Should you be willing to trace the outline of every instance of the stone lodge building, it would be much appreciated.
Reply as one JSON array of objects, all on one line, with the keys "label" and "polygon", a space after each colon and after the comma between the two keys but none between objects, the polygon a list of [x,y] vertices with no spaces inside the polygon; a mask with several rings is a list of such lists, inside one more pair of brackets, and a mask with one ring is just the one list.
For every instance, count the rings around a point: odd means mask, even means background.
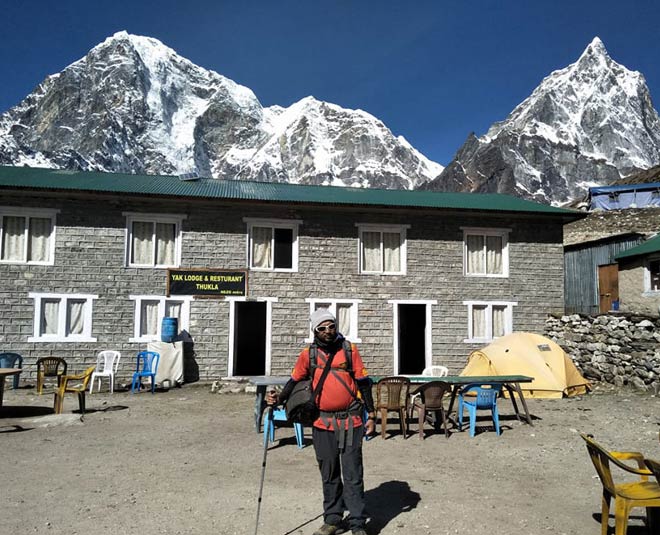
[{"label": "stone lodge building", "polygon": [[[542,333],[548,313],[562,313],[564,300],[562,226],[584,214],[503,195],[360,189],[207,179],[185,180],[169,176],[144,176],[0,166],[0,298],[0,350],[23,354],[24,378],[34,377],[36,358],[50,355],[66,358],[71,372],[93,364],[100,349],[118,349],[122,354],[119,377],[131,377],[135,353],[160,336],[162,317],[175,317],[192,344],[195,379],[214,380],[223,377],[288,374],[300,349],[311,339],[308,317],[314,307],[329,306],[338,318],[340,331],[357,343],[371,374],[416,374],[429,364],[443,364],[458,373],[472,350],[512,330]],[[198,295],[194,283],[189,295],[168,291],[171,273],[221,276],[225,270],[245,278],[246,286],[218,296]],[[214,282],[198,287],[213,293]]]}]

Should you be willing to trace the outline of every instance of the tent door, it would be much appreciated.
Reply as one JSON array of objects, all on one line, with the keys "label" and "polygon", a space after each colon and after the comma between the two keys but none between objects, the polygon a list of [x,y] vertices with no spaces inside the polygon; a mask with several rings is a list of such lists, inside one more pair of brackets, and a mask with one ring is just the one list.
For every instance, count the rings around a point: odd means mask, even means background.
[{"label": "tent door", "polygon": [[267,302],[244,301],[235,303],[233,373],[238,376],[265,375],[266,365],[267,304]]},{"label": "tent door", "polygon": [[613,309],[614,302],[617,310],[618,308],[619,297],[618,276],[618,264],[610,264],[606,265],[598,266],[599,303],[599,312],[605,313]]},{"label": "tent door", "polygon": [[398,373],[405,375],[421,374],[425,366],[426,358],[426,330],[427,306],[424,304],[398,304]]}]

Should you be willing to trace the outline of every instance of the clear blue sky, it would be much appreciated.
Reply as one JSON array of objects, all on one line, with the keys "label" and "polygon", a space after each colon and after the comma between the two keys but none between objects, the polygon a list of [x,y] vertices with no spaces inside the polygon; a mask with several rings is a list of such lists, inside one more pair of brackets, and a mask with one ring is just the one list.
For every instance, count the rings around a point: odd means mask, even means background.
[{"label": "clear blue sky", "polygon": [[0,112],[7,110],[34,89],[47,75],[58,72],[110,35],[121,30],[157,38],[198,65],[216,71],[253,90],[263,105],[288,105],[308,95],[346,107],[363,109],[381,119],[396,135],[402,135],[429,158],[446,165],[471,131],[482,135],[493,122],[501,120],[536,87],[546,75],[575,61],[595,35],[602,39],[611,56],[620,63],[645,75],[657,110],[660,100],[660,40],[658,36],[660,2],[649,0],[452,0],[341,0],[232,0],[102,0],[1,0],[0,5]]}]

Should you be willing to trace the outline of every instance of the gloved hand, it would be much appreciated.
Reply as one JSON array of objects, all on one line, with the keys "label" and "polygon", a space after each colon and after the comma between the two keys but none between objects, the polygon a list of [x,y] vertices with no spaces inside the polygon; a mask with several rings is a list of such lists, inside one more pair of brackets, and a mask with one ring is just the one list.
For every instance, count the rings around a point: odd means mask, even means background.
[{"label": "gloved hand", "polygon": [[278,396],[278,392],[275,390],[271,390],[266,393],[266,395],[265,400],[267,405],[276,405],[280,404]]}]

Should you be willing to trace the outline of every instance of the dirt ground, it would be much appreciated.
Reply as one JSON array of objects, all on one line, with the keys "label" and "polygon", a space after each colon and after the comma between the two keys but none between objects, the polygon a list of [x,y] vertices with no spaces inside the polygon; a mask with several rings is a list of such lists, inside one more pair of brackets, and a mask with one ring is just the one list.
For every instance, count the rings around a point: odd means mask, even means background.
[{"label": "dirt ground", "polygon": [[[37,396],[33,388],[5,391],[5,405],[0,411],[0,447],[2,451],[2,534],[85,534],[128,533],[191,534],[254,534],[263,449],[262,436],[255,433],[253,418],[254,395],[212,393],[209,385],[186,385],[154,394],[118,392],[87,395],[88,412],[81,422],[75,396],[66,399],[63,415],[52,415],[52,395]],[[371,534],[465,534],[506,533],[510,535],[571,534],[599,534],[600,485],[578,432],[593,433],[598,441],[612,449],[641,451],[649,457],[660,459],[660,398],[604,386],[583,397],[559,400],[528,400],[534,427],[516,421],[509,400],[501,400],[503,434],[497,438],[485,416],[474,439],[466,432],[445,436],[432,434],[421,442],[415,434],[404,440],[392,419],[387,441],[378,437],[364,443],[365,483],[370,520],[366,530]],[[259,533],[273,535],[310,534],[322,523],[321,488],[308,429],[305,449],[297,449],[291,428],[277,429],[275,442],[268,450]],[[628,535],[645,535],[644,509],[634,509]]]}]

